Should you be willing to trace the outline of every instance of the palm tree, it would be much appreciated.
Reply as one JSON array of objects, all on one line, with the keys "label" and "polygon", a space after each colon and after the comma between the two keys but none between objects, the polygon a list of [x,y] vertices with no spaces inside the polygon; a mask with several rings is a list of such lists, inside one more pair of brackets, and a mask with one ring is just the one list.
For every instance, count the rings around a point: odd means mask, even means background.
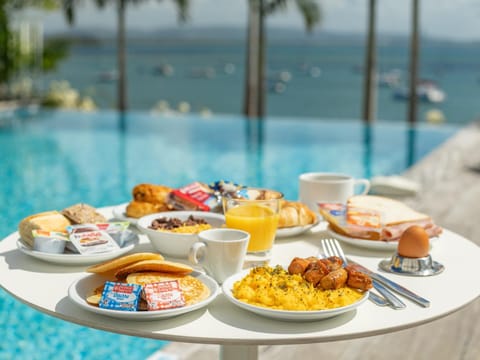
[{"label": "palm tree", "polygon": [[414,124],[417,119],[417,105],[418,101],[417,96],[418,72],[419,52],[419,0],[412,0],[412,25],[410,45],[410,72],[409,89],[408,116],[408,120],[410,124]]},{"label": "palm tree", "polygon": [[[278,10],[285,9],[290,1],[288,0],[248,0],[247,52],[246,59],[244,101],[243,112],[247,117],[262,118],[265,113],[265,46],[266,40],[264,22],[266,16]],[[302,15],[304,20],[307,32],[311,32],[313,28],[321,19],[321,10],[315,0],[295,0],[295,4]]]},{"label": "palm tree", "polygon": [[363,94],[364,98],[363,105],[363,118],[364,122],[368,123],[375,120],[376,106],[376,35],[375,31],[376,15],[376,0],[369,0],[368,28],[367,37],[367,46],[365,60],[365,68],[364,89]]},{"label": "palm tree", "polygon": [[[105,7],[107,3],[112,2],[117,4],[117,70],[119,75],[118,80],[118,89],[117,108],[119,112],[124,112],[128,109],[127,92],[126,59],[126,11],[127,3],[139,4],[147,0],[94,0],[99,9]],[[178,14],[178,20],[184,23],[187,19],[187,12],[189,5],[189,0],[172,0],[176,6]],[[74,0],[63,0],[64,12],[70,23],[73,23],[74,19]]]}]

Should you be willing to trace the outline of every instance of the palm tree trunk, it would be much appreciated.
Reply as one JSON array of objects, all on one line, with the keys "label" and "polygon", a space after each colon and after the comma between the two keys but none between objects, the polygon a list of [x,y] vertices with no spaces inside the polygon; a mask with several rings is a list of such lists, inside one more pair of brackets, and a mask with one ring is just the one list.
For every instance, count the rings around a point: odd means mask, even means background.
[{"label": "palm tree trunk", "polygon": [[118,83],[118,104],[117,102],[118,111],[124,113],[127,109],[127,90],[126,85],[127,81],[126,70],[126,48],[125,19],[125,14],[126,0],[118,0],[118,18],[117,49]]},{"label": "palm tree trunk", "polygon": [[418,75],[419,53],[419,0],[412,0],[412,25],[410,45],[410,80],[409,89],[408,118],[408,122],[412,125],[416,123],[417,119],[417,112],[418,104],[417,93]]},{"label": "palm tree trunk", "polygon": [[261,90],[263,85],[263,71],[262,64],[264,60],[264,54],[262,49],[263,31],[263,21],[262,16],[263,14],[261,9],[263,0],[248,0],[248,18],[247,41],[247,49],[245,75],[244,103],[243,112],[247,117],[255,118],[263,116],[264,105],[262,104],[264,97]]},{"label": "palm tree trunk", "polygon": [[376,116],[376,61],[376,0],[370,0],[369,3],[368,28],[367,39],[367,46],[365,58],[365,74],[363,96],[364,96],[363,105],[363,119],[365,123],[370,123],[374,121]]}]

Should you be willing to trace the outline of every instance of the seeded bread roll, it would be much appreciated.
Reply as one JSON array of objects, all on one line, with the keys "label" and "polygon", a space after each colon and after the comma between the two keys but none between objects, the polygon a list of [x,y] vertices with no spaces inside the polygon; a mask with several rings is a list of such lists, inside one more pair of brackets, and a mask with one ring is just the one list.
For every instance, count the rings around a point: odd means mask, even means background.
[{"label": "seeded bread roll", "polygon": [[66,232],[66,227],[72,224],[67,218],[60,213],[56,211],[50,211],[32,215],[25,218],[19,223],[18,228],[20,236],[24,242],[32,247],[34,242],[32,232],[34,230],[40,230],[60,232]]},{"label": "seeded bread roll", "polygon": [[97,212],[95,208],[87,204],[80,203],[71,206],[62,210],[62,214],[75,224],[100,223],[104,223],[108,221],[105,217]]}]

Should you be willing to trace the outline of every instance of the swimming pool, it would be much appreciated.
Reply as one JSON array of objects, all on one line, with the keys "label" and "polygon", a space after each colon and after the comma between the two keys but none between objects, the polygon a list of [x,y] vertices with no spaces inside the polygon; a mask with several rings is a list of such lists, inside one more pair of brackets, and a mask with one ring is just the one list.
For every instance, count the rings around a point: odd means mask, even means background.
[{"label": "swimming pool", "polygon": [[[98,207],[119,204],[130,200],[132,186],[141,182],[151,182],[177,187],[196,180],[206,182],[224,179],[254,186],[263,186],[280,190],[291,200],[298,196],[297,178],[300,173],[310,171],[326,171],[345,172],[358,177],[368,177],[400,173],[452,135],[458,128],[446,126],[439,127],[421,126],[411,130],[406,124],[390,123],[366,127],[359,121],[304,119],[267,119],[263,122],[246,120],[235,116],[221,116],[202,118],[194,116],[176,117],[161,117],[144,113],[130,113],[122,117],[113,112],[86,114],[71,112],[43,112],[33,116],[0,118],[0,239],[14,231],[21,218],[33,213],[63,208],[78,202],[85,202]],[[0,359],[35,359],[64,358],[80,359],[117,358],[143,359],[166,343],[118,335],[85,328],[43,315],[18,302],[0,290],[0,316],[3,335],[0,339]]]}]

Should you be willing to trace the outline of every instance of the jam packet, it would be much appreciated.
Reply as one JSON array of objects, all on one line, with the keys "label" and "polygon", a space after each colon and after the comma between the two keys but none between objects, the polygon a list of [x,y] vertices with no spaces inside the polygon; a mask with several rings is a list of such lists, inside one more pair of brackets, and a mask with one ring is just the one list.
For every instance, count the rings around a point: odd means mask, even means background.
[{"label": "jam packet", "polygon": [[143,288],[143,297],[147,303],[147,310],[161,310],[175,308],[185,306],[186,303],[178,280],[171,280],[167,281],[146,284]]},{"label": "jam packet", "polygon": [[96,224],[82,224],[78,225],[67,226],[67,230],[69,234],[69,239],[76,249],[81,254],[92,254],[108,252],[120,249],[120,247],[114,239],[104,230],[100,230]]},{"label": "jam packet", "polygon": [[142,287],[141,285],[128,283],[122,283],[106,281],[99,304],[100,308],[115,310],[130,311],[137,311]]},{"label": "jam packet", "polygon": [[190,184],[170,192],[168,202],[176,210],[188,210],[211,211],[217,211],[221,206],[221,200],[216,196],[214,191],[207,185],[200,182],[194,182]]},{"label": "jam packet", "polygon": [[135,237],[135,233],[127,229],[129,228],[130,222],[110,222],[108,223],[97,223],[95,224],[99,230],[106,231],[117,243],[121,248],[126,244],[124,243],[131,241]]}]

